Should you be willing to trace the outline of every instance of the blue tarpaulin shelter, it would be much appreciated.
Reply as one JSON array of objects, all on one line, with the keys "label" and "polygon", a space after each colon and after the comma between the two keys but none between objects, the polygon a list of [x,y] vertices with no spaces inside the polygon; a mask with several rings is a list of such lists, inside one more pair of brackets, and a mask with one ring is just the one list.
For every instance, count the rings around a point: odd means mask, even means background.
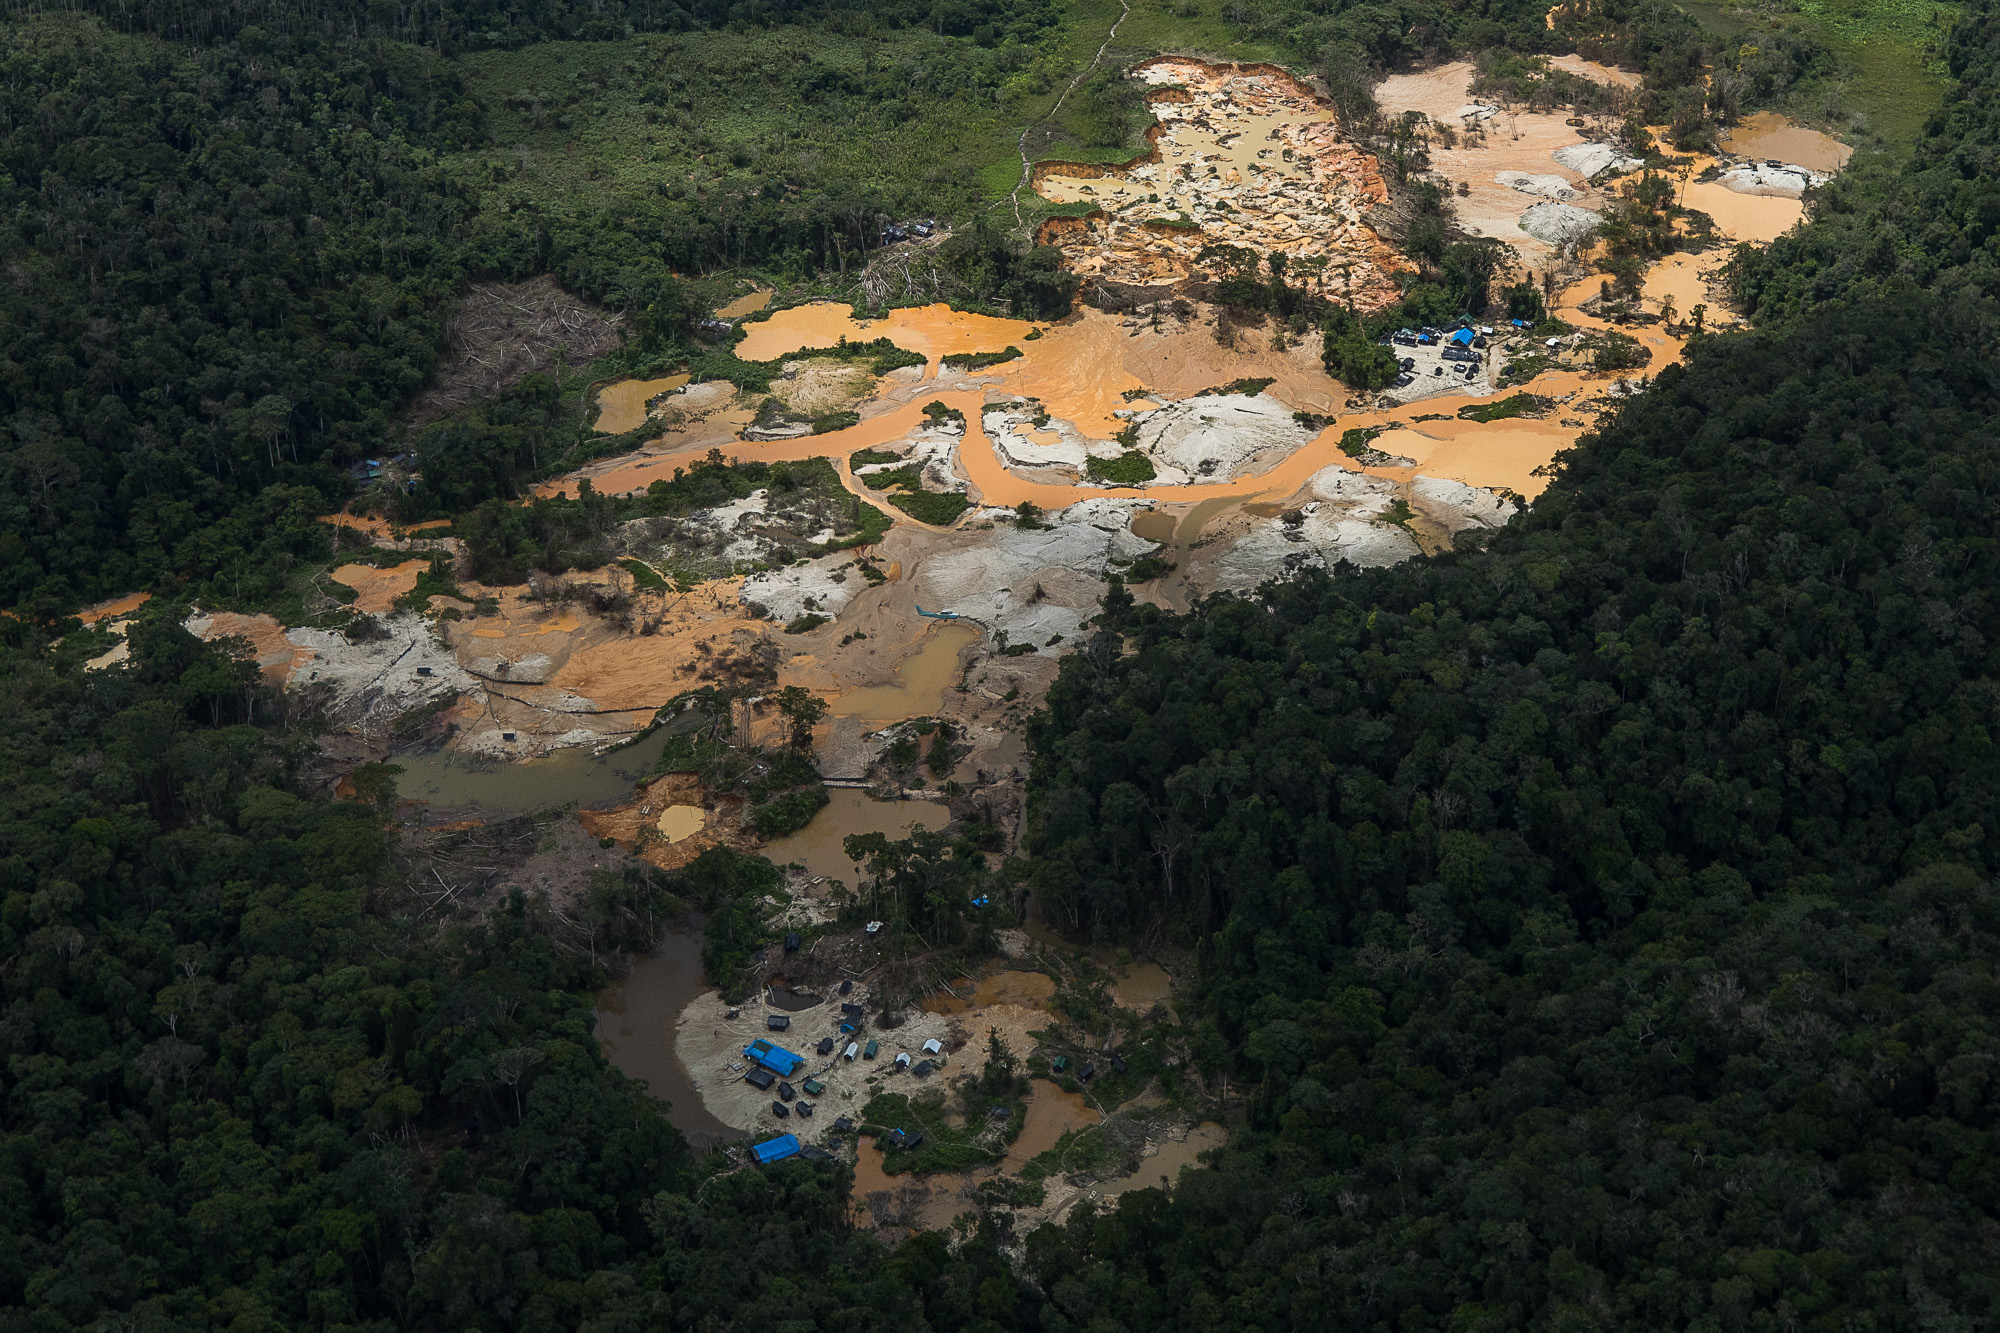
[{"label": "blue tarpaulin shelter", "polygon": [[802,1147],[796,1136],[787,1134],[752,1147],[752,1156],[758,1164],[765,1164],[780,1160],[799,1153]]},{"label": "blue tarpaulin shelter", "polygon": [[1475,332],[1469,328],[1462,328],[1450,337],[1450,341],[1465,346],[1471,346],[1476,336]]},{"label": "blue tarpaulin shelter", "polygon": [[783,1077],[788,1076],[805,1063],[802,1057],[777,1046],[765,1039],[759,1039],[742,1049],[746,1058]]}]

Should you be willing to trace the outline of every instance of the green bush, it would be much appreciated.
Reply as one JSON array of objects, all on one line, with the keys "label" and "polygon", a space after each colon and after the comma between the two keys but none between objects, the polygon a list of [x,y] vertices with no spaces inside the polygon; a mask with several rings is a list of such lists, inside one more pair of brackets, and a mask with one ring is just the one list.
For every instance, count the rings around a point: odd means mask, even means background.
[{"label": "green bush", "polygon": [[890,503],[905,512],[918,521],[935,526],[947,526],[955,522],[972,504],[966,495],[954,492],[946,493],[915,491],[899,493],[890,497]]},{"label": "green bush", "polygon": [[1355,428],[1344,431],[1340,441],[1340,447],[1346,455],[1357,458],[1370,451],[1373,440],[1383,433],[1384,427]]},{"label": "green bush", "polygon": [[1534,395],[1522,393],[1491,403],[1461,407],[1457,413],[1458,418],[1483,423],[1516,417],[1543,410],[1548,406],[1548,401]]},{"label": "green bush", "polygon": [[[995,1155],[974,1142],[969,1131],[949,1125],[940,1102],[914,1099],[902,1093],[877,1094],[861,1109],[861,1132],[872,1136],[883,1153],[883,1168],[886,1174],[962,1171],[995,1160]],[[888,1144],[889,1129],[921,1129],[925,1140],[914,1150],[895,1149]]]},{"label": "green bush", "polygon": [[1086,471],[1090,477],[1113,485],[1126,486],[1138,485],[1156,478],[1157,472],[1151,460],[1145,453],[1129,449],[1114,459],[1092,457],[1087,460]]},{"label": "green bush", "polygon": [[780,837],[803,829],[830,799],[822,785],[798,788],[752,809],[749,820],[752,828],[766,838]]},{"label": "green bush", "polygon": [[958,353],[946,354],[941,360],[944,365],[963,370],[976,370],[1011,361],[1023,356],[1020,348],[1010,345],[1000,352]]},{"label": "green bush", "polygon": [[1400,373],[1400,364],[1392,349],[1377,342],[1360,319],[1344,307],[1333,307],[1323,326],[1323,362],[1328,373],[1354,389],[1372,391],[1391,385]]},{"label": "green bush", "polygon": [[1606,372],[1634,369],[1647,365],[1651,359],[1651,351],[1633,338],[1622,333],[1609,332],[1596,335],[1592,363],[1593,369]]}]

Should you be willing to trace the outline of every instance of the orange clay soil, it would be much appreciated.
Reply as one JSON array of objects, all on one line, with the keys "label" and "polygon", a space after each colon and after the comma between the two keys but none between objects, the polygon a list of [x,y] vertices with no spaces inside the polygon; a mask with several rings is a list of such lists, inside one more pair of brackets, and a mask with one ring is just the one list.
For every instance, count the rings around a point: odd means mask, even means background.
[{"label": "orange clay soil", "polygon": [[200,637],[209,642],[226,637],[241,637],[249,642],[256,661],[265,676],[275,683],[282,684],[304,663],[316,655],[312,650],[295,646],[286,638],[285,627],[268,614],[248,615],[219,611],[209,616],[210,628]]},{"label": "orange clay soil", "polygon": [[[671,773],[639,786],[632,802],[610,810],[579,810],[577,817],[584,830],[598,838],[610,837],[658,868],[672,870],[688,864],[709,848],[725,845],[748,849],[757,841],[740,828],[741,802],[732,798],[718,801],[708,796],[694,773]],[[701,829],[678,841],[669,841],[657,828],[662,813],[672,806],[701,807],[708,815]]]},{"label": "orange clay soil", "polygon": [[1497,239],[1514,248],[1522,260],[1536,267],[1556,261],[1553,248],[1519,228],[1520,217],[1542,197],[1522,192],[1495,179],[1501,171],[1560,177],[1578,193],[1572,205],[1595,210],[1602,206],[1604,195],[1552,157],[1555,148],[1588,142],[1577,128],[1565,125],[1566,113],[1502,110],[1482,123],[1483,133],[1466,133],[1456,114],[1459,109],[1478,100],[1470,92],[1475,66],[1462,61],[1385,79],[1375,93],[1385,113],[1417,111],[1459,133],[1453,148],[1434,142],[1429,150],[1432,168],[1455,184],[1463,182],[1471,193],[1453,200],[1459,224],[1472,234]]},{"label": "orange clay soil", "polygon": [[384,569],[358,563],[343,565],[332,572],[331,579],[355,590],[357,595],[350,607],[357,612],[380,614],[392,612],[396,600],[414,589],[418,576],[430,566],[429,560],[412,560]]},{"label": "orange clay soil", "polygon": [[[1576,440],[1583,427],[1560,425],[1562,419],[1576,420],[1583,403],[1573,401],[1542,421],[1419,423],[1406,448],[1377,447],[1416,460],[1416,467],[1360,467],[1337,448],[1348,428],[1409,426],[1412,418],[1499,400],[1524,390],[1550,398],[1601,393],[1620,377],[1578,370],[1550,371],[1529,384],[1481,397],[1431,399],[1385,411],[1340,412],[1347,391],[1320,368],[1312,339],[1284,354],[1271,354],[1265,330],[1240,331],[1236,351],[1221,348],[1205,324],[1155,333],[1144,320],[1129,330],[1119,317],[1086,309],[1048,328],[1039,340],[1013,342],[1025,355],[981,373],[978,388],[925,387],[846,430],[792,440],[760,442],[702,440],[675,451],[611,461],[592,481],[605,494],[637,490],[715,446],[731,457],[771,461],[826,456],[852,491],[868,494],[849,479],[844,461],[852,451],[900,441],[923,421],[922,404],[936,399],[967,414],[967,430],[959,450],[960,466],[981,503],[1012,507],[1025,500],[1051,511],[1099,495],[1144,496],[1172,504],[1293,493],[1324,466],[1339,466],[1398,481],[1433,474],[1534,499],[1547,483],[1534,473]],[[987,401],[1031,397],[1093,438],[1110,438],[1124,423],[1110,414],[1127,404],[1125,393],[1144,389],[1170,400],[1253,374],[1277,379],[1268,392],[1290,406],[1339,418],[1312,443],[1267,471],[1224,482],[1170,487],[1105,489],[1022,479],[1003,467],[981,425],[980,409]],[[1702,277],[1728,258],[1721,248],[1705,255],[1674,255],[1654,265],[1647,305],[1657,313],[1661,297],[1672,293],[1681,319],[1698,302],[1713,306],[1710,328],[1729,321],[1707,294]],[[1649,347],[1654,360],[1640,375],[1651,376],[1680,355],[1682,340],[1655,324],[1622,329]],[[1593,276],[1566,291],[1559,313],[1573,325],[1600,330],[1618,328],[1578,308],[1600,285]],[[906,312],[905,330],[944,307]],[[1031,327],[1016,321],[985,320],[1006,333]],[[573,477],[554,486],[566,492],[576,484]],[[1733,196],[1759,203],[1788,202]]]},{"label": "orange clay soil", "polygon": [[550,681],[551,686],[592,700],[599,709],[635,709],[660,706],[682,691],[699,687],[702,664],[729,653],[739,632],[762,633],[771,627],[750,618],[737,598],[741,580],[727,579],[704,585],[699,593],[683,597],[649,593],[640,600],[640,610],[649,621],[657,618],[658,630],[650,635],[590,636],[574,649]]},{"label": "orange clay soil", "polygon": [[153,597],[150,592],[136,592],[113,600],[102,602],[77,613],[77,618],[85,625],[93,625],[102,620],[119,618],[133,613]]},{"label": "orange clay soil", "polygon": [[[397,540],[398,527],[378,516],[361,516],[343,513],[318,516],[320,522],[351,529],[364,533],[372,539],[386,541]],[[413,534],[430,529],[450,526],[451,519],[436,519],[400,527],[400,533]]]}]

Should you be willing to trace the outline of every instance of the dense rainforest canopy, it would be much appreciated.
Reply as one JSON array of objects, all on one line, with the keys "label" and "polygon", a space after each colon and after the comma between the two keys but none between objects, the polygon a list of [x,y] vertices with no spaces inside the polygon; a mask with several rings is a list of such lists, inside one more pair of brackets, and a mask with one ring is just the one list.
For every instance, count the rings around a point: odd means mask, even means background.
[{"label": "dense rainforest canopy", "polygon": [[1251,1122],[1214,1171],[1115,1227],[1041,1237],[1035,1274],[1079,1327],[1107,1315],[1142,1326],[1603,1327],[1905,1327],[1994,1308],[2000,1261],[2000,1128],[1995,1099],[2000,783],[1992,490],[2000,480],[1991,338],[1992,99],[2000,29],[1983,9],[1960,29],[1951,58],[1962,83],[1901,178],[1832,187],[1811,228],[1742,263],[1761,331],[1705,340],[1574,452],[1534,508],[1478,549],[1386,570],[1317,576],[1177,617],[1114,600],[1111,627],[1070,659],[1034,731],[1032,876],[1041,901],[1106,940],[1162,915],[1203,961],[1196,1052],[1260,1086]]},{"label": "dense rainforest canopy", "polygon": [[[2000,1302],[1995,749],[1993,234],[2000,217],[2000,23],[1977,3],[1951,43],[1955,92],[1906,166],[1829,187],[1808,229],[1739,264],[1759,330],[1707,339],[1569,455],[1535,508],[1481,547],[1387,571],[1340,571],[1170,617],[1114,594],[1035,725],[1031,834],[1019,873],[1076,929],[1114,941],[1159,926],[1200,960],[1187,1033],[1200,1073],[1254,1089],[1248,1121],[1214,1169],[1027,1236],[1018,1272],[986,1229],[956,1248],[922,1235],[891,1252],[849,1225],[842,1167],[801,1162],[716,1176],[590,1039],[590,995],[603,971],[526,900],[442,933],[423,922],[378,809],[302,791],[303,737],[245,664],[190,638],[167,605],[132,629],[132,667],[83,673],[102,640],[34,623],[167,571],[222,592],[317,541],[312,518],[436,364],[443,305],[468,274],[545,272],[633,314],[635,338],[679,339],[688,308],[649,235],[612,226],[495,228],[434,161],[480,128],[448,59],[479,32],[664,25],[681,9],[343,10],[282,31],[265,10],[123,9],[11,22],[0,84],[0,382],[5,424],[0,598],[31,613],[0,627],[0,1174],[0,1329],[1244,1329],[1977,1327]],[[1286,12],[1306,34],[1374,32],[1398,59],[1473,38],[1535,46],[1539,7],[1366,6]],[[727,907],[741,869],[714,863],[676,884],[607,875],[591,892],[609,938],[642,941],[678,895]],[[1630,43],[1686,32],[1660,9],[1610,6]],[[1666,68],[1682,42],[1633,48]]]}]

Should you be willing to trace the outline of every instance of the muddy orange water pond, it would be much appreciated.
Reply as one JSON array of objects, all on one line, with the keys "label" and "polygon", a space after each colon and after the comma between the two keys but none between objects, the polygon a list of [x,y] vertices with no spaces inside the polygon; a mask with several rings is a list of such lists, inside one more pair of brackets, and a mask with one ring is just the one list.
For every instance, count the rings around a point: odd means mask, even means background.
[{"label": "muddy orange water pond", "polygon": [[1223,1125],[1213,1122],[1204,1122],[1190,1130],[1185,1140],[1163,1142],[1156,1154],[1143,1158],[1133,1173],[1101,1183],[1094,1191],[1099,1197],[1112,1198],[1132,1190],[1173,1185],[1183,1170],[1200,1168],[1199,1155],[1227,1143],[1228,1131]]},{"label": "muddy orange water pond", "polygon": [[700,926],[696,922],[688,933],[667,933],[652,953],[638,957],[626,978],[607,985],[597,996],[595,1034],[607,1058],[627,1074],[646,1083],[650,1094],[668,1104],[668,1117],[697,1150],[742,1137],[740,1132],[722,1123],[706,1110],[687,1070],[674,1051],[674,1035],[680,1011],[708,988],[700,959]]},{"label": "muddy orange water pond", "polygon": [[1022,1130],[1004,1157],[999,1170],[1016,1175],[1033,1158],[1055,1147],[1064,1133],[1097,1125],[1102,1121],[1101,1113],[1085,1104],[1082,1093],[1067,1093],[1051,1081],[1036,1079],[1032,1083]]},{"label": "muddy orange water pond", "polygon": [[690,375],[682,374],[651,380],[625,380],[603,387],[598,396],[600,411],[594,428],[601,434],[620,434],[636,429],[647,420],[646,404],[655,397],[686,385],[690,379]]},{"label": "muddy orange water pond", "polygon": [[1775,160],[1820,171],[1837,171],[1844,168],[1854,151],[1850,146],[1817,131],[1795,125],[1785,116],[1772,112],[1760,112],[1746,118],[1724,136],[1722,143],[1726,151],[1765,160]]},{"label": "muddy orange water pond", "polygon": [[1684,195],[1685,206],[1708,214],[1722,233],[1732,240],[1768,243],[1785,234],[1804,218],[1803,201],[1783,197],[1741,194],[1715,182],[1689,184]]},{"label": "muddy orange water pond", "polygon": [[925,998],[921,1006],[929,1012],[949,1015],[994,1005],[1008,1004],[1041,1009],[1057,989],[1054,980],[1044,972],[1009,970],[992,974],[974,983],[962,977],[953,983],[953,991],[962,993],[971,985],[971,999],[962,999],[954,993],[935,993]]},{"label": "muddy orange water pond", "polygon": [[941,803],[920,800],[891,802],[877,801],[862,790],[850,788],[828,788],[829,804],[818,812],[804,829],[767,843],[760,852],[775,864],[801,863],[809,874],[849,882],[856,878],[856,869],[843,850],[844,839],[850,835],[878,832],[897,838],[907,836],[913,824],[935,832],[949,823],[949,810]]},{"label": "muddy orange water pond", "polygon": [[958,672],[958,658],[961,651],[979,640],[979,631],[969,625],[945,624],[931,634],[919,651],[896,667],[897,682],[848,691],[832,704],[831,714],[842,717],[859,717],[886,724],[935,713],[942,702],[944,690],[954,682]]},{"label": "muddy orange water pond", "polygon": [[853,1188],[850,1197],[861,1220],[866,1223],[871,1217],[866,1202],[868,1195],[887,1191],[898,1195],[907,1190],[919,1192],[922,1197],[910,1220],[923,1229],[941,1230],[949,1226],[960,1213],[972,1207],[960,1194],[968,1178],[960,1175],[918,1176],[907,1173],[890,1177],[882,1168],[883,1153],[870,1138],[858,1141]]},{"label": "muddy orange water pond", "polygon": [[822,301],[776,312],[767,320],[749,325],[746,337],[734,350],[744,360],[768,360],[804,349],[835,346],[841,338],[863,342],[886,336],[898,346],[931,358],[927,376],[935,376],[939,357],[956,352],[1000,351],[1009,345],[1018,345],[1036,326],[1029,322],[954,311],[944,304],[892,311],[881,320],[854,321],[849,305]]},{"label": "muddy orange water pond", "polygon": [[1111,988],[1115,1001],[1122,1006],[1144,1011],[1171,999],[1171,981],[1168,973],[1156,963],[1143,962],[1131,965],[1127,970],[1127,975],[1114,981]]},{"label": "muddy orange water pond", "polygon": [[716,316],[727,319],[739,318],[763,309],[768,306],[773,296],[771,289],[745,294],[720,307],[714,312]]}]

